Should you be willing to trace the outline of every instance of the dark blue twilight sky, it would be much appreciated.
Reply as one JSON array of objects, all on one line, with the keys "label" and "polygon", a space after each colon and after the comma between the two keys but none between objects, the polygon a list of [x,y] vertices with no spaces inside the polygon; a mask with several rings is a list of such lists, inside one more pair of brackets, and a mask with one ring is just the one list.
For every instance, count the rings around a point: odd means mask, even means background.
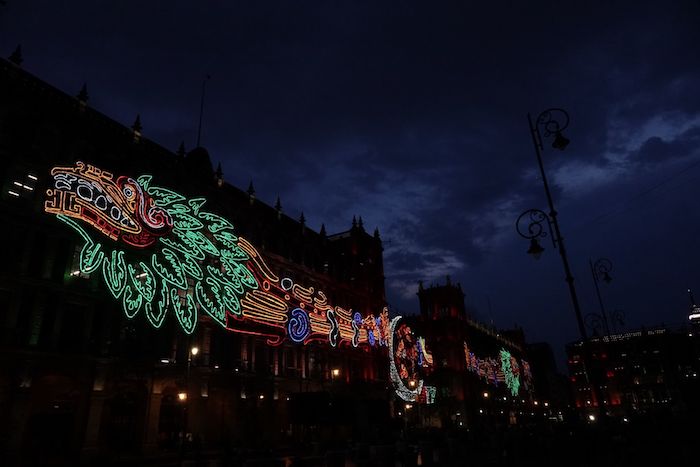
[{"label": "dark blue twilight sky", "polygon": [[140,112],[145,136],[175,150],[182,139],[190,149],[195,143],[201,79],[210,73],[202,139],[215,163],[221,161],[227,181],[245,189],[252,178],[259,198],[272,204],[279,193],[286,214],[297,218],[303,209],[308,225],[317,230],[324,221],[330,233],[348,229],[353,215],[362,216],[368,230],[378,227],[384,240],[387,296],[396,312],[415,313],[417,281],[440,282],[449,274],[464,287],[467,302],[481,319],[501,327],[522,325],[530,341],[548,340],[560,353],[564,343],[576,338],[577,330],[560,259],[550,245],[538,263],[525,254],[528,244],[513,230],[517,214],[530,207],[545,208],[545,199],[525,116],[555,105],[571,113],[570,145],[564,153],[545,149],[545,159],[584,312],[598,310],[587,259],[606,255],[614,262],[613,282],[602,290],[608,308],[625,310],[629,329],[643,325],[683,323],[688,309],[687,286],[700,288],[700,212],[697,205],[700,192],[700,2],[630,1],[361,2],[103,1],[8,0],[0,9],[0,53],[7,55],[21,42],[27,70],[72,95],[87,81],[92,106],[128,126]]}]

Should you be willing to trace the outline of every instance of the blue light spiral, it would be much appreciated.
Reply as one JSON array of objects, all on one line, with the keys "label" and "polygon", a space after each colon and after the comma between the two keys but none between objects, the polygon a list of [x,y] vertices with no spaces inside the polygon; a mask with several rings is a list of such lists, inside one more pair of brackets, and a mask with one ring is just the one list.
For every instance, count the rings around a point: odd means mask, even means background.
[{"label": "blue light spiral", "polygon": [[298,343],[302,342],[307,338],[310,333],[310,323],[308,315],[305,311],[299,308],[295,308],[290,312],[290,316],[287,327],[289,337],[295,342]]}]

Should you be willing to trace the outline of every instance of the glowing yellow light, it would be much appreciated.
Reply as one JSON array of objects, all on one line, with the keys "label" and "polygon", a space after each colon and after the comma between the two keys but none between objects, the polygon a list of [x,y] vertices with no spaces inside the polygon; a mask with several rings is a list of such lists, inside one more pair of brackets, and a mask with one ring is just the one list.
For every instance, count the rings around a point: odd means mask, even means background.
[{"label": "glowing yellow light", "polygon": [[489,397],[489,393],[488,392],[484,392],[483,395],[484,398],[488,398]]},{"label": "glowing yellow light", "polygon": [[183,392],[179,392],[181,393],[178,393],[178,398],[179,400],[184,402],[187,398],[187,393]]},{"label": "glowing yellow light", "polygon": [[191,348],[191,353],[194,357],[195,356],[199,353],[199,348],[195,346]]},{"label": "glowing yellow light", "polygon": [[312,300],[312,296],[314,292],[314,287],[305,288],[298,284],[293,284],[292,289],[293,295],[297,298],[309,304]]},{"label": "glowing yellow light", "polygon": [[336,368],[332,370],[332,373],[334,377],[338,377],[340,374],[340,369]]},{"label": "glowing yellow light", "polygon": [[263,395],[265,394],[260,394],[259,397],[260,400],[263,400],[265,396]]}]

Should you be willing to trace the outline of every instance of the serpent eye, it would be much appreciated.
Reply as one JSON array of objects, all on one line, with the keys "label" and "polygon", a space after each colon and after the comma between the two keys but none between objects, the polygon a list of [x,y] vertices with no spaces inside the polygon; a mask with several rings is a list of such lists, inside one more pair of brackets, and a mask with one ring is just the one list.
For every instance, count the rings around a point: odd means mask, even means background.
[{"label": "serpent eye", "polygon": [[133,198],[134,194],[134,190],[129,186],[124,186],[123,191],[123,193],[128,200],[130,200]]}]

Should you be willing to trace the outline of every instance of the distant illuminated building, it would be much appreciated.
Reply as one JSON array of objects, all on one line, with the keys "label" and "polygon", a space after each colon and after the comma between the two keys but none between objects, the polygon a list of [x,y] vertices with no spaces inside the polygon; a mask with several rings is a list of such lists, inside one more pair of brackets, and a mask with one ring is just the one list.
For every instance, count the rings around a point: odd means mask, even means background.
[{"label": "distant illuminated building", "polygon": [[[592,353],[591,372],[599,376],[605,406],[610,414],[625,418],[634,415],[664,412],[678,413],[700,409],[697,393],[700,387],[700,307],[696,303],[692,292],[689,288],[690,309],[688,315],[688,324],[675,329],[664,326],[632,330],[589,339]],[[566,345],[570,383],[574,402],[577,409],[584,414],[591,413],[599,406],[590,382],[586,377],[582,355],[582,341],[577,341]]]},{"label": "distant illuminated building", "polygon": [[[516,424],[531,421],[535,418],[543,420],[552,413],[549,406],[534,407],[532,370],[530,365],[523,334],[520,329],[511,332],[498,330],[475,321],[467,312],[464,301],[465,295],[459,283],[454,284],[448,275],[445,285],[433,285],[426,287],[419,282],[418,297],[421,314],[405,318],[425,340],[434,360],[432,372],[425,380],[439,389],[439,400],[429,422],[435,426],[450,424],[458,426],[476,427],[486,423]],[[537,414],[524,417],[516,417],[515,413]]]},{"label": "distant illuminated building", "polygon": [[691,289],[688,289],[689,299],[690,297],[691,305],[690,312],[688,316],[689,322],[694,332],[698,332],[700,325],[700,307],[695,302],[693,294]]},{"label": "distant illuminated building", "polygon": [[[602,392],[605,397],[604,403],[613,415],[627,415],[631,413],[643,413],[662,406],[669,407],[680,399],[676,382],[674,367],[674,357],[678,352],[678,335],[664,328],[637,330],[591,338],[590,342],[592,353],[592,373],[599,375],[602,382]],[[566,346],[570,379],[575,407],[585,413],[592,413],[599,404],[584,369],[582,355],[582,343],[579,341]]]}]

